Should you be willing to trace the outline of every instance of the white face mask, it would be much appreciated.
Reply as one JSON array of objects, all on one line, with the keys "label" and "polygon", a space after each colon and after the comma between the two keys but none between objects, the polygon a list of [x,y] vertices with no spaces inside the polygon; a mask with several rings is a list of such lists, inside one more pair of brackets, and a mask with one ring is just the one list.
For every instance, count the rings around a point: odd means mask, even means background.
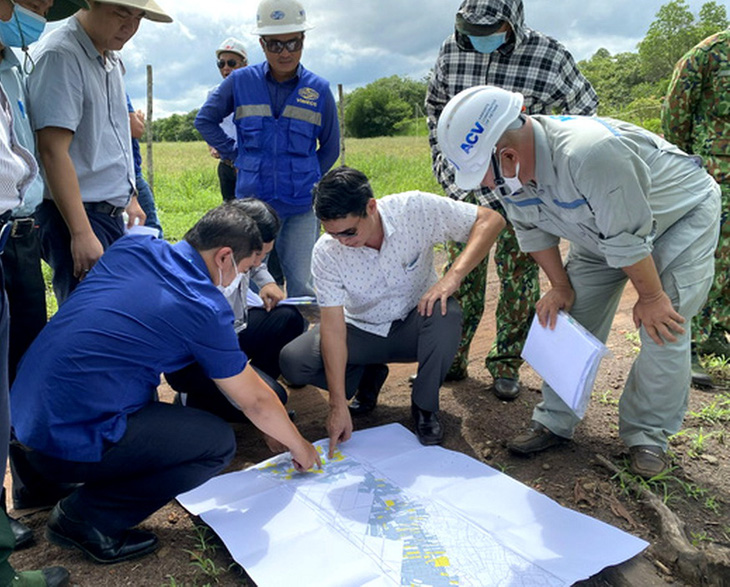
[{"label": "white face mask", "polygon": [[239,272],[233,256],[231,256],[236,274],[230,284],[227,287],[222,285],[223,278],[221,269],[219,267],[219,278],[220,284],[216,286],[221,293],[225,296],[234,313],[234,328],[237,334],[247,327],[248,310],[247,305],[242,291],[240,285],[245,274]]},{"label": "white face mask", "polygon": [[219,267],[219,284],[216,286],[221,293],[227,298],[231,297],[238,289],[242,278],[243,278],[243,273],[239,272],[236,264],[232,254],[231,257],[232,261],[236,274],[235,276],[229,285],[225,286],[222,285],[223,279],[222,275],[222,271]]},{"label": "white face mask", "polygon": [[519,178],[520,165],[518,161],[516,165],[515,176],[513,177],[503,177],[504,183],[510,194],[514,194],[522,189],[523,186]]}]

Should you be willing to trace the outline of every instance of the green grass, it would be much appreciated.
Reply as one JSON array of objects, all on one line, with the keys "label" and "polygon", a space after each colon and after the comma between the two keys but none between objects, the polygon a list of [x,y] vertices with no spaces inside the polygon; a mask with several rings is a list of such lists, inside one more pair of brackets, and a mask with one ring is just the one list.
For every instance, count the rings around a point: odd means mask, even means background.
[{"label": "green grass", "polygon": [[[202,142],[189,143],[155,143],[153,153],[155,168],[153,188],[160,218],[167,240],[179,241],[187,230],[207,211],[221,202],[216,169],[218,161],[209,156],[207,146]],[[345,149],[346,164],[364,172],[370,178],[376,197],[414,189],[442,193],[441,188],[433,177],[428,142],[425,136],[415,137],[402,136],[368,139],[347,139]]]}]

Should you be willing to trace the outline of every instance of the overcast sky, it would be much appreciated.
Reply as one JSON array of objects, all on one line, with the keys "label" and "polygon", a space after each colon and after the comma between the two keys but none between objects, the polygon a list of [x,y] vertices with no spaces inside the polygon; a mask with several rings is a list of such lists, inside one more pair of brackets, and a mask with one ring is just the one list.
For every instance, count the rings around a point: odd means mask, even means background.
[{"label": "overcast sky", "polygon": [[[394,75],[422,79],[433,65],[441,43],[453,30],[454,15],[462,0],[303,0],[309,21],[315,28],[307,33],[302,62],[307,68],[329,80],[334,92],[340,82],[348,92],[382,77]],[[154,118],[187,112],[203,104],[209,89],[220,82],[214,52],[223,39],[233,35],[245,43],[251,64],[264,60],[256,36],[251,34],[255,24],[256,0],[156,0],[174,18],[174,23],[164,24],[144,20],[136,35],[123,49],[127,88],[136,107],[144,108],[146,92],[146,65],[151,63],[154,73]],[[636,45],[645,35],[658,10],[667,0],[525,0],[525,19],[528,26],[557,38],[569,49],[577,60],[588,58],[601,46],[613,53],[636,50]],[[704,0],[689,0],[690,9],[696,15]]]}]

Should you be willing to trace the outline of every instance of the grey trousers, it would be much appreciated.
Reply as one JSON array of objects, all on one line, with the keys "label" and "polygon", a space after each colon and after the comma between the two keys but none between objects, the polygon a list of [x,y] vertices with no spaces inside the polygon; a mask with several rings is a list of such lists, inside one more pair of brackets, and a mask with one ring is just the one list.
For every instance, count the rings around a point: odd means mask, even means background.
[{"label": "grey trousers", "polygon": [[[718,234],[719,203],[714,199],[709,199],[678,221],[655,241],[653,253],[663,288],[676,311],[685,318],[684,335],[677,335],[677,341],[658,345],[649,337],[644,328],[639,329],[641,349],[629,372],[619,404],[619,436],[627,446],[652,445],[667,449],[668,437],[680,431],[687,405],[691,377],[690,364],[691,319],[703,305],[711,285],[714,272],[714,255]],[[576,297],[570,315],[605,343],[627,279],[623,269],[609,267],[603,258],[579,246],[572,245],[566,266]],[[542,385],[543,400],[534,410],[532,418],[560,436],[571,438],[579,419],[547,383]]]},{"label": "grey trousers", "polygon": [[[421,410],[438,411],[439,390],[454,357],[461,337],[461,308],[455,299],[449,298],[447,304],[447,314],[442,317],[440,302],[435,303],[431,317],[421,317],[415,307],[405,319],[393,323],[387,337],[382,337],[347,324],[347,341],[348,359],[346,371],[346,394],[348,399],[354,396],[366,366],[378,364],[418,362],[418,370],[412,391],[412,400]],[[285,346],[280,355],[280,365],[282,373],[287,380],[297,386],[311,384],[327,390],[324,366],[321,354],[319,324]]]}]

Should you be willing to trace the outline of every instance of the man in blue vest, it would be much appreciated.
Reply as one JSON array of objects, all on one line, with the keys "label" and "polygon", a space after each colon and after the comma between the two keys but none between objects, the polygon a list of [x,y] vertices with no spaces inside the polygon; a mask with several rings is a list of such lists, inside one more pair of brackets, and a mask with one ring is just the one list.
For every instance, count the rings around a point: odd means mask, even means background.
[{"label": "man in blue vest", "polygon": [[[314,295],[311,280],[311,254],[319,227],[312,208],[312,187],[335,162],[339,154],[339,131],[335,102],[327,81],[305,69],[300,63],[305,31],[309,29],[304,8],[297,0],[262,0],[257,11],[257,27],[254,31],[258,36],[267,61],[232,72],[210,96],[198,113],[195,124],[206,142],[220,153],[221,158],[233,160],[237,171],[236,198],[254,196],[269,203],[281,218],[282,226],[275,242],[289,296]],[[220,121],[233,112],[237,133],[237,144],[220,129]]]}]

